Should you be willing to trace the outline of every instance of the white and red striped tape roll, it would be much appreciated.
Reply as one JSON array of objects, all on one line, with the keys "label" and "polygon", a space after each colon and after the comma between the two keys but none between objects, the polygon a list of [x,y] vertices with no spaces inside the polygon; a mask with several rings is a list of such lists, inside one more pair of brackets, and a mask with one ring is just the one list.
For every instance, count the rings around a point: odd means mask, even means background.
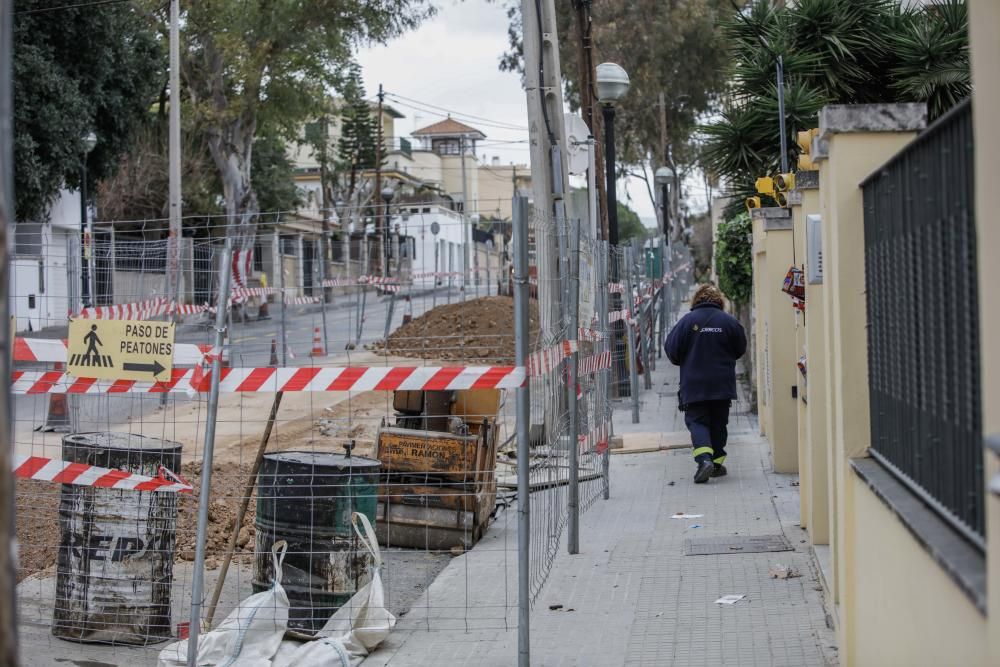
[{"label": "white and red striped tape roll", "polygon": [[[420,366],[416,367],[341,367],[223,368],[220,377],[220,391],[228,393],[269,392],[306,392],[481,389],[510,389],[523,386],[526,377],[525,368],[513,366],[481,366],[447,367]],[[173,369],[170,381],[150,382],[127,380],[102,380],[69,376],[59,371],[15,371],[12,375],[11,392],[16,395],[55,393],[83,394],[120,393],[204,393],[210,389],[211,370],[198,369]]]},{"label": "white and red striped tape roll", "polygon": [[543,350],[538,351],[529,356],[528,363],[528,374],[532,377],[536,377],[553,371],[562,361],[573,353],[577,351],[577,341],[563,341]]},{"label": "white and red striped tape roll", "polygon": [[625,288],[623,283],[619,282],[612,283],[608,283],[608,289],[609,293],[623,293]]},{"label": "white and red striped tape roll", "polygon": [[[68,355],[66,339],[47,339],[16,337],[14,345],[14,361],[52,363],[57,362],[66,363]],[[173,364],[180,366],[190,366],[198,364],[209,351],[212,346],[179,343],[175,343],[173,349]]]},{"label": "white and red striped tape roll", "polygon": [[165,468],[161,467],[159,477],[151,477],[121,470],[32,456],[14,456],[13,473],[15,477],[67,484],[122,490],[157,492],[192,492],[192,486]]},{"label": "white and red striped tape roll", "polygon": [[578,331],[578,339],[582,341],[597,342],[601,341],[605,339],[605,334],[594,329],[588,328],[580,327]]},{"label": "white and red striped tape roll", "polygon": [[600,370],[611,368],[611,351],[606,351],[581,359],[578,363],[578,375],[585,375],[592,374]]}]

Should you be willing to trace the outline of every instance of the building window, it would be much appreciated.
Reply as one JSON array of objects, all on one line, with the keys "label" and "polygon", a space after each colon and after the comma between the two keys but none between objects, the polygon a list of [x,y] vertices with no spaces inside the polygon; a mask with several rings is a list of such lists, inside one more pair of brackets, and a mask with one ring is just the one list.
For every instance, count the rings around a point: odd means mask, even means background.
[{"label": "building window", "polygon": [[460,155],[460,143],[458,139],[452,139],[436,139],[432,140],[432,150],[439,155]]},{"label": "building window", "polygon": [[253,272],[263,272],[264,270],[263,252],[264,252],[262,243],[257,242],[254,247],[253,258]]}]

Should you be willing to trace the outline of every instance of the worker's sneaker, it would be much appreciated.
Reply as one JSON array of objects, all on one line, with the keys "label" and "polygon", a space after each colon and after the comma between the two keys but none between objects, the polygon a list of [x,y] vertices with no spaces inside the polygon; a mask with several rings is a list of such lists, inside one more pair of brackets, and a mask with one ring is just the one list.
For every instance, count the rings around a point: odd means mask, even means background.
[{"label": "worker's sneaker", "polygon": [[703,460],[698,463],[698,467],[694,477],[694,482],[699,484],[707,482],[712,475],[715,468],[714,463],[710,460]]},{"label": "worker's sneaker", "polygon": [[728,475],[727,470],[724,465],[720,464],[714,464],[714,469],[711,474],[711,477],[721,477]]}]

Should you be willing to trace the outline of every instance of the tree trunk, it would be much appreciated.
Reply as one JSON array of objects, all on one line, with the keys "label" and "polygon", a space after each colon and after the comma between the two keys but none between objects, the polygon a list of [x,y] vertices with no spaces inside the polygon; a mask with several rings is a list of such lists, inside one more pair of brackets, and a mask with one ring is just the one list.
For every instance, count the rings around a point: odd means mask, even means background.
[{"label": "tree trunk", "polygon": [[209,134],[208,147],[221,177],[226,214],[226,236],[233,237],[238,248],[245,248],[253,244],[255,225],[259,212],[257,198],[251,183],[251,166],[255,121],[242,117],[224,123]]}]

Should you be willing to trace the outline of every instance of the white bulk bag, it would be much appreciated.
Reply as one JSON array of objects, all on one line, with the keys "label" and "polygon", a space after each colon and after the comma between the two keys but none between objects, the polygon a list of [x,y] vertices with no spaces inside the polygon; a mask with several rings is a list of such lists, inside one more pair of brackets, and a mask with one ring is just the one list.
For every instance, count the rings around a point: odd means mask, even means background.
[{"label": "white bulk bag", "polygon": [[[296,648],[292,642],[283,642],[273,662],[274,667],[355,667],[375,648],[387,638],[396,621],[395,617],[385,608],[384,591],[380,576],[381,558],[378,543],[369,519],[363,514],[355,512],[352,516],[352,525],[361,542],[373,556],[371,580],[364,586],[324,624],[314,639]],[[358,527],[359,522],[364,530],[364,535]]]},{"label": "white bulk bag", "polygon": [[[213,667],[269,667],[287,629],[289,600],[281,584],[283,561],[288,544],[282,540],[272,545],[272,556],[274,563],[274,583],[270,590],[255,594],[242,601],[216,628],[198,637],[197,665]],[[188,639],[166,646],[159,655],[158,667],[182,667],[187,665]]]}]

